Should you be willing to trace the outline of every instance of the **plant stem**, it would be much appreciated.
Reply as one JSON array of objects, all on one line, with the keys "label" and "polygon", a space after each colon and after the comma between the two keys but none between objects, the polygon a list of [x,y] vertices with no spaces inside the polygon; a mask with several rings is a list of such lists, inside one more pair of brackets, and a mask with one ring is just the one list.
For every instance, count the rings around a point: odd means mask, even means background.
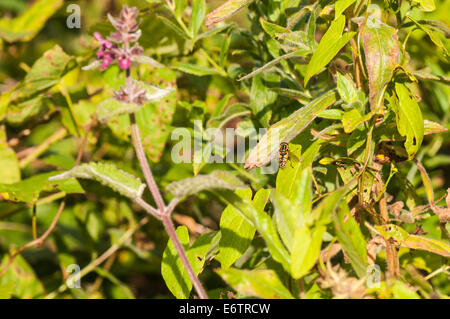
[{"label": "plant stem", "polygon": [[135,149],[140,165],[145,177],[147,184],[152,195],[155,201],[159,211],[162,215],[165,211],[165,207],[163,199],[158,188],[154,179],[146,157],[145,153],[140,136],[139,130],[134,113],[130,114],[131,130],[132,138]]},{"label": "plant stem", "polygon": [[159,210],[159,215],[168,234],[175,246],[181,261],[189,276],[192,283],[201,299],[209,299],[202,285],[189,262],[184,249],[176,233],[175,228],[171,219],[170,214],[175,205],[170,205],[170,209],[166,209],[163,199],[154,179],[146,157],[139,133],[139,129],[136,122],[134,113],[130,114],[132,137],[138,159],[146,180],[147,184]]},{"label": "plant stem", "polygon": [[167,232],[172,241],[185,268],[198,294],[201,299],[209,299],[201,283],[197,277],[193,269],[190,264],[184,249],[176,233],[175,228],[171,219],[166,213],[162,217],[162,221]]}]

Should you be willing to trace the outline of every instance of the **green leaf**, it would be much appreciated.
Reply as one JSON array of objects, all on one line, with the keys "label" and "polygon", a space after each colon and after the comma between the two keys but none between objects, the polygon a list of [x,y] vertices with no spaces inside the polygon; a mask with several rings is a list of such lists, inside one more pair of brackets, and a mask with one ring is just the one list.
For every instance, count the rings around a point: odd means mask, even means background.
[{"label": "green leaf", "polygon": [[112,283],[119,288],[123,295],[124,300],[125,299],[135,299],[134,295],[131,290],[127,285],[122,282],[110,272],[104,268],[96,267],[95,272],[99,275],[107,279]]},{"label": "green leaf", "polygon": [[320,253],[322,241],[322,237],[326,229],[326,226],[317,226],[311,231],[306,224],[296,229],[292,247],[291,258],[292,262],[291,267],[291,273],[294,279],[300,278],[307,274],[317,261]]},{"label": "green leaf", "polygon": [[272,125],[256,146],[251,150],[244,167],[247,169],[251,169],[263,166],[272,160],[278,153],[280,143],[285,142],[289,142],[309,126],[309,125],[317,116],[320,112],[326,109],[334,103],[337,99],[337,95],[335,90],[331,90],[317,98],[293,113],[291,115]]},{"label": "green leaf", "polygon": [[175,9],[174,10],[174,14],[176,18],[181,19],[185,10],[187,6],[188,2],[187,0],[174,0]]},{"label": "green leaf", "polygon": [[231,120],[238,117],[242,117],[251,114],[251,111],[247,105],[239,104],[234,104],[230,106],[221,114],[216,116],[211,115],[210,121],[209,119],[207,125],[207,126],[211,128],[221,128]]},{"label": "green leaf", "polygon": [[250,73],[238,79],[238,81],[246,80],[255,76],[262,72],[266,71],[279,63],[283,60],[295,57],[303,56],[309,53],[311,51],[308,49],[300,49],[285,54],[276,58]]},{"label": "green leaf", "polygon": [[231,269],[220,269],[216,272],[234,289],[244,296],[253,296],[258,298],[273,299],[293,299],[292,295],[286,287],[282,283],[273,270],[242,270],[230,268]]},{"label": "green leaf", "polygon": [[335,3],[335,20],[350,6],[357,0],[337,0]]},{"label": "green leaf", "polygon": [[416,292],[412,290],[403,282],[399,280],[396,280],[392,288],[392,290],[393,298],[398,299],[420,299],[420,297]]},{"label": "green leaf", "polygon": [[314,6],[309,18],[308,23],[306,27],[307,33],[307,42],[310,49],[314,50],[317,48],[317,44],[315,39],[316,29],[316,10],[317,6]]},{"label": "green leaf", "polygon": [[56,45],[51,49],[45,52],[44,55],[35,62],[25,77],[24,81],[21,83],[11,95],[11,100],[28,98],[36,94],[41,93],[58,84],[61,78],[67,71],[68,64],[72,59],[72,57],[68,55],[62,50],[60,46]]},{"label": "green leaf", "polygon": [[259,20],[262,27],[267,34],[269,34],[269,36],[276,40],[279,34],[291,33],[291,30],[273,23],[263,20],[265,19],[260,18]]},{"label": "green leaf", "polygon": [[357,109],[353,109],[349,111],[344,113],[342,117],[342,122],[344,130],[346,133],[350,133],[354,131],[362,122],[363,117],[361,115]]},{"label": "green leaf", "polygon": [[176,34],[182,38],[187,40],[191,39],[190,36],[190,34],[188,34],[176,24],[169,19],[161,15],[157,15],[158,18],[168,27]]},{"label": "green leaf", "polygon": [[250,95],[250,105],[253,112],[264,126],[267,127],[269,123],[272,114],[271,110],[272,108],[271,106],[276,102],[277,98],[277,94],[273,91],[268,88],[267,82],[278,82],[280,78],[278,74],[274,73],[265,73],[256,76],[253,78],[252,83]]},{"label": "green leaf", "polygon": [[395,239],[400,246],[405,247],[412,249],[418,249],[427,251],[444,256],[445,257],[450,257],[450,245],[444,242],[439,241],[434,239],[416,235],[409,234],[408,232],[399,226],[392,224],[388,224],[380,226],[374,226],[385,239]]},{"label": "green leaf", "polygon": [[401,60],[401,54],[398,41],[397,30],[383,23],[374,16],[369,16],[364,24],[364,18],[356,18],[352,19],[359,25],[361,40],[363,44],[365,57],[365,61],[369,79],[369,99],[372,110],[382,105],[384,97],[385,87],[390,80],[394,70]]},{"label": "green leaf", "polygon": [[38,0],[21,15],[13,19],[5,17],[0,20],[0,38],[2,38],[8,42],[15,42],[20,41],[27,42],[34,38],[37,33],[43,28],[47,20],[63,5],[64,1],[62,0]]},{"label": "green leaf", "polygon": [[180,198],[191,195],[196,194],[206,189],[225,189],[234,190],[247,187],[239,178],[226,171],[221,171],[217,170],[208,175],[199,175],[179,181],[173,182],[166,186],[166,190],[173,194],[175,196]]},{"label": "green leaf", "polygon": [[64,180],[70,178],[78,178],[95,180],[121,194],[132,199],[136,199],[141,197],[146,184],[142,184],[140,180],[132,175],[122,170],[118,169],[115,165],[106,163],[96,163],[92,162],[88,164],[84,164],[75,167],[70,170],[58,175],[50,177],[48,181],[55,181]]},{"label": "green leaf", "polygon": [[[312,201],[312,192],[311,188],[312,176],[311,166],[305,167],[296,163],[292,168],[288,166],[278,172],[276,184],[276,191],[272,191],[272,199],[275,209],[275,214],[278,230],[286,247],[292,252],[292,247],[296,229],[302,225],[304,221],[309,215],[311,211]],[[295,152],[295,157],[300,158],[300,151],[296,152],[292,146],[290,153]]]},{"label": "green leaf", "polygon": [[193,39],[194,38],[195,39],[202,24],[204,19],[205,19],[206,9],[206,5],[205,0],[193,0],[192,5],[192,12],[191,19],[189,27],[189,31]]},{"label": "green leaf", "polygon": [[[222,213],[220,221],[220,228],[221,236],[219,244],[219,252],[215,257],[221,264],[221,269],[227,269],[247,250],[250,245],[255,233],[255,227],[231,205],[228,205]],[[255,195],[252,204],[257,210],[263,210],[267,202],[269,196],[270,190],[260,189]],[[234,193],[244,199],[251,200],[252,192],[250,188],[238,190]]]},{"label": "green leaf", "polygon": [[291,251],[295,232],[299,218],[299,211],[295,208],[290,200],[280,192],[276,190],[271,193],[271,202],[273,203],[275,210],[275,219],[277,227],[278,232],[286,247]]},{"label": "green leaf", "polygon": [[21,174],[18,160],[16,154],[13,149],[9,148],[10,147],[4,148],[0,147],[0,180],[2,184],[10,184],[14,183],[19,182],[21,178]]},{"label": "green leaf", "polygon": [[429,28],[425,25],[421,24],[416,20],[411,17],[412,16],[407,15],[407,16],[416,26],[427,34],[432,42],[437,46],[442,49],[447,56],[449,55],[449,54],[444,44],[439,36],[439,34]]},{"label": "green leaf", "polygon": [[306,74],[304,80],[304,85],[305,87],[312,76],[316,74],[331,61],[334,57],[347,43],[355,34],[355,32],[345,33],[347,34],[342,35],[345,23],[345,17],[341,15],[338,19],[332,22],[329,28],[322,38],[317,48],[314,52],[308,65],[306,70]]},{"label": "green leaf", "polygon": [[366,242],[358,224],[350,213],[348,206],[344,201],[340,206],[340,211],[336,214],[333,215],[334,224],[339,243],[341,244],[342,248],[348,257],[353,268],[358,276],[358,277],[363,278],[366,274],[368,265],[367,261]]},{"label": "green leaf", "polygon": [[428,12],[434,11],[436,8],[434,1],[435,0],[412,0],[412,1],[417,3],[420,5],[420,9],[423,11]]},{"label": "green leaf", "polygon": [[171,132],[171,125],[173,117],[175,113],[177,99],[175,90],[171,90],[171,92],[158,102],[151,103],[146,105],[138,111],[136,113],[136,121],[138,125],[142,139],[142,143],[147,155],[151,161],[158,162],[163,154],[166,144]]},{"label": "green leaf", "polygon": [[9,299],[10,299],[14,291],[15,285],[17,284],[13,281],[10,282],[1,286],[0,287],[0,300]]},{"label": "green leaf", "polygon": [[343,75],[339,72],[336,72],[337,80],[337,88],[339,93],[341,97],[344,102],[349,104],[354,102],[358,100],[358,93],[356,88],[354,84],[347,76]]},{"label": "green leaf", "polygon": [[223,4],[208,14],[207,13],[206,20],[206,25],[208,26],[214,23],[220,22],[221,21],[231,16],[238,11],[238,10],[251,3],[254,0],[228,0]]},{"label": "green leaf", "polygon": [[415,99],[411,97],[408,89],[404,84],[396,83],[395,85],[396,99],[394,96],[390,99],[391,105],[396,114],[397,128],[400,135],[406,137],[405,146],[407,152],[410,159],[416,154],[422,142],[424,134],[424,123],[419,105]]},{"label": "green leaf", "polygon": [[[22,299],[29,299],[41,297],[44,292],[44,288],[34,271],[27,262],[21,255],[18,255],[8,267],[6,271],[0,279],[0,287],[5,287],[9,291],[6,291],[14,297]],[[4,256],[0,265],[0,269],[4,270],[9,261],[9,256]]]},{"label": "green leaf", "polygon": [[251,223],[262,236],[266,242],[268,248],[273,258],[281,264],[288,272],[290,268],[290,258],[289,254],[284,247],[278,235],[275,227],[270,216],[263,211],[255,208],[250,201],[241,198],[232,192],[228,191],[221,191],[216,194],[225,202],[234,206],[237,211]]},{"label": "green leaf", "polygon": [[0,184],[0,193],[5,200],[20,202],[33,203],[38,199],[41,192],[49,192],[59,190],[69,193],[84,193],[84,191],[76,180],[72,179],[62,182],[50,182],[49,178],[56,175],[56,172],[50,172],[35,175],[19,182],[11,184]]},{"label": "green leaf", "polygon": [[185,63],[181,62],[177,62],[174,67],[179,70],[186,73],[201,77],[203,76],[212,75],[223,75],[218,70],[211,68],[203,66]]},{"label": "green leaf", "polygon": [[[192,288],[192,283],[189,276],[180,259],[172,240],[169,240],[167,245],[164,251],[161,266],[161,274],[167,286],[174,296],[179,299],[188,299]],[[190,247],[189,242],[189,234],[186,226],[179,226],[176,231],[178,237],[186,252],[187,257],[196,275],[197,275],[202,271],[205,260],[205,256],[210,247],[212,238],[211,234],[204,234],[197,239]]]}]

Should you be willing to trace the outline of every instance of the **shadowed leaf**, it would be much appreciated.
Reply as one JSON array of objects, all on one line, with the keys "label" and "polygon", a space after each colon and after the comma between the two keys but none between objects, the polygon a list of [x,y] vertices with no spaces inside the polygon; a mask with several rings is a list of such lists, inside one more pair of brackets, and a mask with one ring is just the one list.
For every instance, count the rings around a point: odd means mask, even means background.
[{"label": "shadowed leaf", "polygon": [[239,178],[226,171],[219,171],[217,170],[212,173],[208,175],[199,175],[179,181],[173,182],[166,186],[166,190],[170,192],[177,197],[183,197],[198,193],[206,189],[225,189],[234,190],[247,187]]}]

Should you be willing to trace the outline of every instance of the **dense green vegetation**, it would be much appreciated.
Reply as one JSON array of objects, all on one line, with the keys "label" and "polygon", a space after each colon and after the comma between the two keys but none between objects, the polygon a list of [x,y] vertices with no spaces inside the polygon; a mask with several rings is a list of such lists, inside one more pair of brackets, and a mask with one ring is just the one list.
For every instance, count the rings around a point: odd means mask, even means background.
[{"label": "dense green vegetation", "polygon": [[[230,0],[226,1],[186,0],[109,1],[0,0],[0,298],[448,298],[450,291],[448,259],[450,255],[450,132],[449,1],[442,0]],[[289,153],[278,154],[281,142],[288,143]],[[277,167],[281,157],[286,167]]]}]

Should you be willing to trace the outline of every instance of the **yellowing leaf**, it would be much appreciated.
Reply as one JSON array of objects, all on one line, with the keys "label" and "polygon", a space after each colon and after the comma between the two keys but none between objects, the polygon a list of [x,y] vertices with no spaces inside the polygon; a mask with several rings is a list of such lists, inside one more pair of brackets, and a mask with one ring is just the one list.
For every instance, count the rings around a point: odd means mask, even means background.
[{"label": "yellowing leaf", "polygon": [[252,2],[254,0],[228,0],[223,4],[208,14],[207,13],[206,20],[206,24],[207,26],[211,24],[219,22],[229,17],[245,6],[246,6]]},{"label": "yellowing leaf", "polygon": [[383,23],[374,16],[368,16],[366,23],[363,18],[354,18],[353,20],[359,25],[361,38],[364,47],[365,61],[369,79],[369,99],[372,110],[382,105],[384,97],[385,87],[391,78],[394,70],[401,60],[401,55],[398,41],[397,30]]}]

